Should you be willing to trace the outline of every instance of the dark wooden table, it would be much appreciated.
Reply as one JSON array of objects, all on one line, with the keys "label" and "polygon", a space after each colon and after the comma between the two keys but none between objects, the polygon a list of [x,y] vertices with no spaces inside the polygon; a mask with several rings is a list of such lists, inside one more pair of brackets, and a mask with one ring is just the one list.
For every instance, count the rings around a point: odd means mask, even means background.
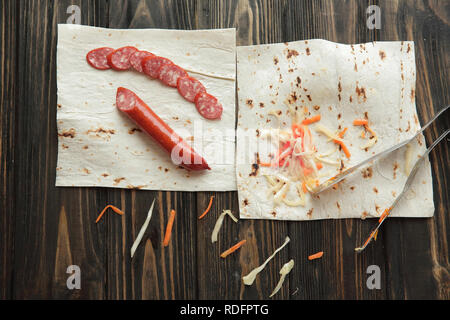
[{"label": "dark wooden table", "polygon": [[[209,239],[216,218],[223,207],[238,212],[237,193],[158,192],[101,188],[56,188],[54,184],[57,155],[56,104],[56,61],[57,23],[65,23],[70,16],[66,9],[73,3],[81,8],[81,24],[113,28],[174,28],[178,29],[237,28],[237,45],[247,45],[319,38],[345,43],[390,40],[414,40],[417,66],[417,106],[421,122],[426,121],[441,107],[449,103],[450,31],[450,6],[448,1],[346,1],[342,0],[268,1],[155,1],[60,0],[50,1],[2,0],[0,4],[1,18],[1,69],[0,116],[1,121],[0,278],[0,299],[258,299],[266,299],[278,281],[280,267],[292,257],[297,264],[276,299],[450,299],[449,236],[449,143],[442,143],[431,154],[434,187],[435,217],[427,219],[391,219],[384,225],[377,242],[359,256],[352,251],[367,235],[376,221],[354,219],[301,222],[257,221],[240,221],[238,225],[225,223],[217,244],[212,245]],[[252,287],[244,287],[240,278],[260,263],[281,244],[287,234],[293,241],[265,268]],[[129,258],[130,248],[144,220],[151,201],[156,196],[157,203],[150,226],[133,260]],[[177,211],[172,242],[166,249],[161,246],[168,211],[173,208]],[[81,269],[81,290],[67,290],[68,265],[78,265]],[[366,24],[368,5],[378,5],[381,10],[381,29],[369,29]],[[367,289],[367,267],[378,264],[381,272],[381,289]],[[99,211],[110,202],[126,210],[124,217],[108,213],[99,225],[94,223]],[[222,249],[241,238],[249,239],[246,246],[225,260],[218,257]],[[449,127],[449,116],[424,133],[428,143]],[[216,198],[214,207],[205,220],[198,221],[197,217],[214,193]],[[321,250],[326,253],[321,260],[310,262],[306,256]]]}]

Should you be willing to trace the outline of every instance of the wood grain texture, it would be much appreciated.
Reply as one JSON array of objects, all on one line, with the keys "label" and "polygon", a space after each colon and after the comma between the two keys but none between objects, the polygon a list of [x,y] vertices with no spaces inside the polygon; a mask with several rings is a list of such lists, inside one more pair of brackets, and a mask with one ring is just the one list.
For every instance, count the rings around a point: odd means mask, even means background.
[{"label": "wood grain texture", "polygon": [[16,33],[16,29],[18,21],[16,3],[12,0],[0,2],[0,28],[1,32],[0,67],[0,122],[1,126],[0,131],[0,174],[1,180],[0,217],[0,299],[10,299],[12,295],[12,283],[14,256],[14,226],[15,222],[14,211],[14,157],[15,135],[15,125],[16,69],[17,65],[16,58],[16,46],[17,42]]},{"label": "wood grain texture", "polygon": [[[245,220],[235,223],[226,217],[217,243],[211,243],[211,232],[222,209],[230,209],[238,215],[237,192],[162,192],[105,188],[58,188],[54,187],[57,152],[56,107],[56,61],[57,23],[66,23],[68,6],[74,4],[80,7],[82,24],[114,28],[158,28],[181,29],[236,28],[236,45],[272,43],[317,38],[346,43],[354,43],[384,40],[414,40],[417,69],[416,101],[421,123],[426,122],[441,107],[449,103],[449,74],[450,12],[448,3],[439,0],[369,1],[347,0],[326,1],[314,0],[238,0],[234,1],[204,0],[171,1],[153,0],[119,1],[98,0],[18,1],[1,1],[1,40],[0,143],[2,191],[0,202],[0,299],[52,298],[59,299],[266,299],[279,280],[279,269],[292,258],[296,265],[274,299],[450,299],[449,231],[449,143],[441,143],[430,155],[433,177],[435,217],[427,219],[388,219],[375,243],[358,256],[352,250],[365,239],[376,221],[355,219],[296,222]],[[258,276],[253,286],[244,286],[240,278],[264,261],[282,243],[289,234],[291,243],[277,255]],[[151,222],[132,260],[130,256],[130,248],[145,219],[153,198],[156,202]],[[67,267],[73,263],[81,268],[82,290],[66,289]],[[382,25],[380,30],[366,28],[367,6],[376,4],[381,8]],[[380,291],[366,288],[367,267],[374,264],[380,266],[382,283]],[[428,144],[449,126],[450,116],[442,119],[424,133]],[[170,209],[177,211],[171,242],[168,247],[161,247]],[[109,203],[126,211],[123,217],[109,211],[98,224],[94,222],[100,210]],[[225,259],[219,257],[220,253],[242,239],[248,239],[243,247]],[[203,220],[196,219],[207,206],[211,196],[215,196],[212,209]],[[321,260],[308,261],[307,256],[318,251],[326,252]]]}]

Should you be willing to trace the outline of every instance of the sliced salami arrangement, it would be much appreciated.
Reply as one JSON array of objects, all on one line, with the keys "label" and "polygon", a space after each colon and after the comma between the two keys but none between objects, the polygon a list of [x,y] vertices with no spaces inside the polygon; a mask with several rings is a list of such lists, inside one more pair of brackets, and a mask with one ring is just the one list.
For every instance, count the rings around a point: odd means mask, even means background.
[{"label": "sliced salami arrangement", "polygon": [[111,68],[111,67],[108,62],[107,57],[108,55],[114,51],[114,49],[113,48],[105,47],[101,47],[103,48],[98,48],[90,51],[86,56],[86,59],[89,64],[94,68],[101,70],[106,70]]},{"label": "sliced salami arrangement", "polygon": [[130,63],[133,68],[137,71],[142,73],[143,71],[142,64],[142,60],[145,58],[152,57],[156,57],[151,52],[145,51],[137,51],[131,55],[130,58]]},{"label": "sliced salami arrangement", "polygon": [[114,69],[120,71],[128,70],[131,66],[130,61],[130,56],[139,50],[135,47],[127,46],[115,50],[107,56],[107,60],[109,65]]},{"label": "sliced salami arrangement", "polygon": [[132,69],[138,72],[143,73],[153,79],[158,79],[167,86],[177,88],[181,96],[188,101],[194,103],[200,115],[209,120],[220,119],[222,114],[223,108],[221,104],[216,97],[208,93],[203,84],[198,80],[189,76],[187,72],[181,67],[175,64],[169,59],[155,55],[149,51],[139,50],[132,46],[126,46],[116,49],[107,47],[103,47],[91,50],[87,53],[86,58],[87,62],[94,68],[101,70],[113,69],[117,71],[124,71]]},{"label": "sliced salami arrangement", "polygon": [[194,103],[196,95],[202,92],[206,92],[206,90],[202,83],[196,79],[188,76],[184,76],[186,77],[182,77],[178,78],[177,87],[178,90],[181,96],[182,96],[187,100]]}]

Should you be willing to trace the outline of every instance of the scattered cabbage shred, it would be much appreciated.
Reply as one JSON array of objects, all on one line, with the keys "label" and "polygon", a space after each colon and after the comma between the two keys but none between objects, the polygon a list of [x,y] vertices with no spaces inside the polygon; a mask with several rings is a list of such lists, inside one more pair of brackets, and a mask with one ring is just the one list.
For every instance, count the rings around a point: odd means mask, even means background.
[{"label": "scattered cabbage shred", "polygon": [[281,277],[277,285],[269,297],[271,297],[277,293],[281,288],[287,275],[288,275],[293,268],[294,266],[294,261],[292,258],[288,263],[284,264],[282,268],[280,269],[280,273]]},{"label": "scattered cabbage shred", "polygon": [[262,271],[270,260],[282,249],[289,243],[290,239],[289,237],[286,237],[283,245],[277,249],[275,251],[263,264],[258,267],[254,269],[248,274],[242,278],[245,285],[252,285],[258,273]]},{"label": "scattered cabbage shred", "polygon": [[145,232],[149,224],[150,220],[152,216],[153,209],[155,201],[154,199],[148,212],[147,217],[139,232],[137,237],[132,246],[131,251],[131,258],[133,258],[135,252],[142,239]]},{"label": "scattered cabbage shred", "polygon": [[216,222],[216,223],[212,232],[211,238],[211,242],[213,243],[217,241],[219,232],[223,223],[223,221],[226,215],[229,215],[232,220],[237,223],[238,221],[238,219],[232,214],[231,210],[223,210]]}]

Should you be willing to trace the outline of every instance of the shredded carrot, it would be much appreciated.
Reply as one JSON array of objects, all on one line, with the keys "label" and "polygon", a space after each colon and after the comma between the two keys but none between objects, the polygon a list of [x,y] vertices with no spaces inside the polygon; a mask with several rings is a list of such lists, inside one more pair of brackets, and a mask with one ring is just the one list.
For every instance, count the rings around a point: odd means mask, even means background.
[{"label": "shredded carrot", "polygon": [[351,155],[348,149],[344,143],[344,142],[338,140],[334,140],[335,143],[340,145],[345,154],[348,159],[349,157],[350,159]]},{"label": "shredded carrot", "polygon": [[210,211],[214,197],[215,196],[211,196],[209,204],[206,210],[200,215],[198,219],[201,219]]},{"label": "shredded carrot", "polygon": [[376,241],[377,240],[378,230],[374,233],[373,239]]},{"label": "shredded carrot", "polygon": [[323,168],[323,164],[321,162],[317,162],[316,164],[316,168],[319,170]]},{"label": "shredded carrot", "polygon": [[303,169],[303,173],[306,177],[307,176],[313,173],[313,169],[311,168],[304,167]]},{"label": "shredded carrot", "polygon": [[321,252],[318,252],[314,254],[309,256],[308,259],[308,260],[312,260],[321,258],[322,257],[324,252],[323,251],[319,251]]},{"label": "shredded carrot", "polygon": [[225,258],[230,254],[234,252],[238,249],[247,242],[245,241],[247,240],[242,240],[230,248],[223,252],[220,256],[223,258]]},{"label": "shredded carrot", "polygon": [[302,122],[303,125],[307,125],[320,121],[321,117],[321,115],[318,115],[314,116],[310,118],[304,119]]},{"label": "shredded carrot", "polygon": [[171,210],[169,219],[167,225],[165,234],[163,244],[164,247],[168,246],[171,236],[173,224],[175,219],[175,210]]},{"label": "shredded carrot", "polygon": [[343,138],[343,137],[346,132],[348,128],[346,128],[348,127],[344,128],[344,130],[339,133],[338,134],[339,138]]},{"label": "shredded carrot", "polygon": [[388,216],[391,210],[391,208],[387,208],[382,214],[379,219],[379,223],[383,220],[384,220],[386,216]]},{"label": "shredded carrot", "polygon": [[96,224],[100,220],[108,208],[110,208],[116,213],[122,215],[125,213],[116,207],[112,205],[107,205],[101,212],[97,218],[95,222]]},{"label": "shredded carrot", "polygon": [[[292,130],[294,138],[303,137],[304,135],[303,127],[297,124],[293,124],[292,126]],[[297,132],[298,130],[298,134]]]},{"label": "shredded carrot", "polygon": [[361,133],[361,137],[364,138],[365,138],[365,131],[364,129]]},{"label": "shredded carrot", "polygon": [[304,180],[302,183],[302,190],[304,194],[305,192],[305,195],[308,191],[306,187],[306,184]]},{"label": "shredded carrot", "polygon": [[366,119],[356,119],[353,121],[353,125],[358,126],[364,126],[368,125],[368,120]]},{"label": "shredded carrot", "polygon": [[259,166],[266,167],[271,167],[272,165],[272,163],[268,162],[261,162],[260,161]]}]

